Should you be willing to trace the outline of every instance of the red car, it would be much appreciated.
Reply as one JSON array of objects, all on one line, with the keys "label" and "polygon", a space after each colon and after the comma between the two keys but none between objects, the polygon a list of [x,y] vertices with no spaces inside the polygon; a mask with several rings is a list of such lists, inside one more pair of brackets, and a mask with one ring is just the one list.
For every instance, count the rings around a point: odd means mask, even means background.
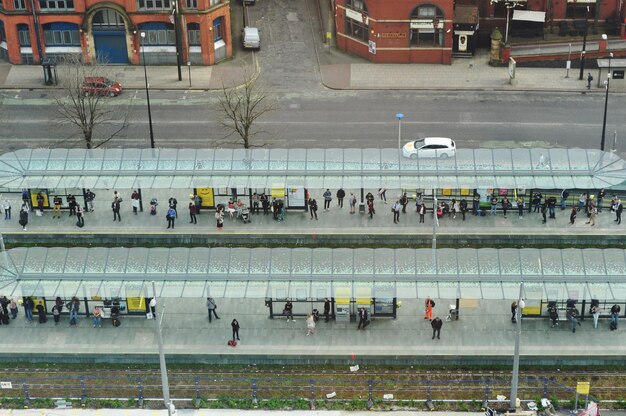
[{"label": "red car", "polygon": [[110,80],[104,77],[85,77],[82,86],[82,90],[85,95],[105,95],[113,97],[118,95],[122,93],[122,85],[118,82]]}]

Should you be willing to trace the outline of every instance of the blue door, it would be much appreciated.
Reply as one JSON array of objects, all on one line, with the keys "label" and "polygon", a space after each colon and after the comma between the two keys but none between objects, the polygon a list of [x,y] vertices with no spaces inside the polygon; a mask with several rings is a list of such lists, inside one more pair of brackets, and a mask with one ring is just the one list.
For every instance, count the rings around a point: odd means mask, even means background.
[{"label": "blue door", "polygon": [[110,64],[126,64],[129,62],[128,57],[125,33],[124,31],[95,31],[93,32],[96,54],[98,61]]}]

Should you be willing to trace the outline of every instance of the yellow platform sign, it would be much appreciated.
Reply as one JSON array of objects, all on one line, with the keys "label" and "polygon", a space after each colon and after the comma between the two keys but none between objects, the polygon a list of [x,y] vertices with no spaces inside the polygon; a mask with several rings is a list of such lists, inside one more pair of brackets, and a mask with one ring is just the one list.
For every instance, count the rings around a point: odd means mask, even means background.
[{"label": "yellow platform sign", "polygon": [[579,394],[581,394],[585,395],[589,394],[590,388],[590,382],[577,382],[576,392]]}]

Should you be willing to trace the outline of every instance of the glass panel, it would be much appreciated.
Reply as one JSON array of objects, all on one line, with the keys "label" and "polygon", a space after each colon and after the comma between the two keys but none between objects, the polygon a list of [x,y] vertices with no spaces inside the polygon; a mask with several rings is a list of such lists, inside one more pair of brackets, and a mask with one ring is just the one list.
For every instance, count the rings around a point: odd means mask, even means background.
[{"label": "glass panel", "polygon": [[541,260],[541,264],[543,271],[543,275],[546,277],[561,277],[563,274],[563,265],[561,255],[561,251],[557,249],[540,249]]},{"label": "glass panel", "polygon": [[293,171],[305,171],[306,169],[307,152],[306,149],[288,149],[288,168],[290,172]]},{"label": "glass panel", "polygon": [[47,254],[44,270],[44,274],[59,274],[63,272],[64,268],[65,260],[68,253],[68,248],[48,248],[48,256]]},{"label": "glass panel", "polygon": [[187,273],[190,275],[206,275],[208,266],[209,254],[209,250],[205,248],[190,248],[189,251],[188,268]]},{"label": "glass panel", "polygon": [[185,171],[193,171],[195,168],[195,159],[196,153],[195,149],[179,149],[177,156],[178,160],[176,162],[176,170],[180,172]]},{"label": "glass panel", "polygon": [[478,272],[477,251],[474,249],[460,249],[456,251],[457,262],[458,264],[458,270],[459,278],[467,279],[471,277],[476,279],[478,276]]},{"label": "glass panel", "polygon": [[333,268],[333,275],[335,276],[342,275],[340,276],[350,277],[352,276],[354,267],[353,250],[349,249],[335,249],[332,254]]},{"label": "glass panel", "polygon": [[520,249],[519,252],[521,263],[523,276],[542,276],[540,251],[537,249]]},{"label": "glass panel", "polygon": [[328,149],[325,149],[325,169],[328,170],[343,171],[343,156],[344,152],[343,149],[332,148]]},{"label": "glass panel", "polygon": [[590,277],[603,278],[606,276],[605,263],[603,254],[603,250],[597,249],[583,249],[582,252],[586,275]]},{"label": "glass panel", "polygon": [[197,149],[196,152],[195,166],[195,170],[197,174],[204,174],[209,173],[212,171],[214,155],[214,149]]},{"label": "glass panel", "polygon": [[112,248],[109,250],[105,273],[110,274],[114,273],[121,274],[125,273],[127,260],[129,249],[127,248]]},{"label": "glass panel", "polygon": [[10,250],[7,250],[8,256],[12,264],[17,272],[20,273],[23,271],[24,263],[26,259],[27,255],[27,248],[18,247]]},{"label": "glass panel", "polygon": [[[85,264],[88,253],[89,252],[87,248],[72,248],[71,253],[72,254],[68,254],[65,260],[65,265],[63,273],[68,274],[75,274],[84,272]],[[13,250],[11,250],[11,257],[13,257]]]},{"label": "glass panel", "polygon": [[447,275],[456,277],[458,274],[457,261],[456,250],[452,249],[437,249],[437,273],[440,275]]},{"label": "glass panel", "polygon": [[89,299],[96,300],[101,300],[104,296],[103,282],[99,281],[82,281],[82,291],[85,297]]},{"label": "glass panel", "polygon": [[612,276],[619,275],[623,276],[626,275],[626,263],[624,259],[624,250],[620,249],[604,249],[603,252],[607,274]]},{"label": "glass panel", "polygon": [[532,163],[530,159],[530,153],[528,149],[512,149],[511,151],[512,155],[512,159],[514,167],[518,174],[524,172],[530,172],[532,169]]},{"label": "glass panel", "polygon": [[459,295],[458,282],[438,282],[438,286],[439,298],[450,299],[456,299]]},{"label": "glass panel", "polygon": [[521,276],[521,270],[519,256],[519,250],[513,249],[499,249],[500,264],[500,268],[502,276],[518,278]]},{"label": "glass panel", "polygon": [[266,248],[255,248],[250,250],[250,275],[258,275],[265,276],[269,274],[270,260],[270,250]]},{"label": "glass panel", "polygon": [[325,248],[317,248],[312,250],[312,273],[315,275],[323,274],[324,275],[332,275],[332,250]]},{"label": "glass panel", "polygon": [[500,276],[500,267],[498,255],[498,249],[492,249],[488,248],[486,249],[480,249],[476,250],[478,259],[478,264],[479,272],[481,276]]},{"label": "glass panel", "polygon": [[281,248],[271,249],[271,270],[270,275],[284,275],[289,276],[291,272],[291,253],[289,249]]},{"label": "glass panel", "polygon": [[587,287],[586,283],[569,283],[569,282],[565,284],[567,291],[567,299],[574,299],[582,301],[584,299],[589,299],[587,291]]},{"label": "glass panel", "polygon": [[361,149],[352,148],[348,148],[343,151],[343,155],[344,159],[343,164],[343,169],[346,173],[351,172],[360,173],[362,164],[361,157]]},{"label": "glass panel", "polygon": [[205,289],[207,282],[200,280],[187,280],[184,287],[182,296],[185,298],[203,298],[208,297],[204,295]]},{"label": "glass panel", "polygon": [[369,171],[376,171],[380,170],[381,160],[381,149],[373,149],[367,148],[369,149],[363,149],[359,151],[362,152],[362,169]]},{"label": "glass panel", "polygon": [[147,264],[147,273],[151,273],[163,275],[166,274],[169,255],[169,250],[162,248],[151,248],[149,252]]},{"label": "glass panel", "polygon": [[513,171],[513,162],[510,149],[493,149],[492,151],[494,167],[494,170],[502,172],[503,171]]},{"label": "glass panel", "polygon": [[524,299],[529,300],[540,300],[545,298],[544,287],[543,283],[539,282],[524,282]]},{"label": "glass panel", "polygon": [[129,254],[127,260],[126,273],[130,273],[145,274],[146,272],[148,257],[149,253],[149,249],[143,248],[133,248],[129,250]]},{"label": "glass panel", "polygon": [[[164,298],[177,298],[182,297],[183,290],[186,282],[184,280],[176,281],[169,280],[164,283],[163,288],[158,296]],[[158,289],[156,293],[159,293]]]},{"label": "glass panel", "polygon": [[427,297],[434,297],[438,295],[438,291],[437,282],[425,281],[416,282],[417,294],[419,299],[424,299]]},{"label": "glass panel", "polygon": [[233,298],[242,299],[245,297],[247,286],[247,281],[234,281],[230,280],[227,284],[225,293],[223,297],[229,298]]},{"label": "glass panel", "polygon": [[210,296],[216,298],[223,298],[225,293],[226,285],[226,281],[208,281],[206,288],[206,297]]},{"label": "glass panel", "polygon": [[587,285],[591,299],[608,300],[613,300],[613,295],[609,287],[609,284],[605,283],[588,283]]},{"label": "glass panel", "polygon": [[397,298],[408,299],[417,299],[417,287],[415,282],[403,281],[396,281],[396,288]]},{"label": "glass panel", "polygon": [[[502,284],[499,282],[480,282],[482,294],[483,299],[504,299],[504,296],[502,288]],[[463,293],[462,285],[461,287],[462,293]]]},{"label": "glass panel", "polygon": [[[588,162],[588,153],[594,154],[592,150],[578,149],[568,149],[564,151],[566,151],[568,155],[570,169],[574,171],[588,171],[595,163],[596,158],[593,157],[589,158],[595,162],[590,166]],[[578,187],[580,189],[584,187]]]},{"label": "glass panel", "polygon": [[311,250],[302,248],[292,249],[291,256],[291,266],[292,268],[291,273],[295,275],[311,275]]},{"label": "glass panel", "polygon": [[151,285],[144,287],[144,281],[125,281],[122,288],[122,292],[125,297],[138,298],[144,298],[148,296],[147,293],[148,289],[152,295],[152,290]]},{"label": "glass panel", "polygon": [[279,170],[283,171],[288,169],[288,149],[271,149],[269,159],[269,171],[275,171]]},{"label": "glass panel", "polygon": [[435,270],[433,262],[433,254],[432,250],[426,249],[421,249],[419,250],[415,250],[416,266],[416,273],[417,277],[422,279],[427,278],[432,278],[433,275],[435,275]]},{"label": "glass panel", "polygon": [[[330,281],[311,281],[311,296],[315,299],[322,300],[327,297],[330,298],[332,295],[332,286]],[[319,309],[322,310],[324,309]]]},{"label": "glass panel", "polygon": [[511,282],[502,282],[502,288],[504,296],[505,299],[512,300],[517,300],[519,295],[519,283]]},{"label": "glass panel", "polygon": [[307,149],[307,160],[306,171],[313,173],[317,171],[324,171],[325,167],[325,153],[324,149]]},{"label": "glass panel", "polygon": [[567,292],[565,284],[561,283],[554,283],[550,282],[545,284],[546,295],[546,299],[549,300],[563,301],[567,299]]},{"label": "glass panel", "polygon": [[215,152],[213,168],[214,171],[230,171],[232,167],[233,152],[232,149],[216,149]]},{"label": "glass panel", "polygon": [[43,272],[45,261],[47,254],[47,249],[42,247],[30,247],[27,252],[27,257],[25,262],[23,268],[24,273],[28,273],[39,274]]},{"label": "glass panel", "polygon": [[64,299],[70,299],[75,296],[83,297],[82,289],[79,294],[79,289],[81,289],[81,281],[79,280],[67,281],[69,280],[64,280],[59,282],[46,282],[50,284],[54,283],[56,294],[49,290],[44,290],[49,297],[58,296]]},{"label": "glass panel", "polygon": [[291,299],[304,301],[310,297],[310,282],[308,281],[304,282],[300,281],[291,281],[289,289],[289,296]]},{"label": "glass panel", "polygon": [[249,281],[247,284],[247,288],[245,296],[247,298],[255,298],[257,299],[266,297],[268,293],[268,281]]},{"label": "glass panel", "polygon": [[610,286],[612,292],[614,296],[614,299],[621,300],[623,301],[626,297],[626,283],[611,283]]},{"label": "glass panel", "polygon": [[374,249],[374,260],[375,274],[378,276],[391,276],[395,275],[395,254],[394,250],[382,248],[383,249]]},{"label": "glass panel", "polygon": [[234,248],[230,250],[230,252],[229,275],[244,275],[247,277],[249,273],[250,255],[250,249],[246,248]]},{"label": "glass panel", "polygon": [[209,274],[214,275],[220,276],[225,276],[228,272],[230,260],[230,249],[226,248],[221,248],[212,248],[210,257],[209,262]]},{"label": "glass panel", "polygon": [[175,274],[181,276],[186,275],[187,270],[188,256],[189,252],[187,248],[173,248],[169,250],[169,255],[167,267],[167,275]]},{"label": "glass panel", "polygon": [[378,281],[373,283],[373,292],[372,297],[373,297],[379,300],[386,299],[392,300],[396,295],[396,291],[395,282],[391,281]]},{"label": "glass panel", "polygon": [[93,248],[89,250],[85,264],[85,274],[104,274],[106,261],[108,254],[109,249],[103,248]]},{"label": "glass panel", "polygon": [[362,275],[373,278],[374,272],[374,250],[367,248],[363,248],[359,249],[355,249],[353,252],[354,256],[354,269],[353,271],[355,275]]},{"label": "glass panel", "polygon": [[48,173],[55,170],[64,170],[68,151],[68,149],[51,149],[49,153],[50,158],[46,169]]},{"label": "glass panel", "polygon": [[396,274],[399,276],[403,275],[408,276],[415,276],[416,272],[416,263],[415,255],[416,251],[413,249],[395,249],[396,259]]},{"label": "glass panel", "polygon": [[460,290],[461,298],[466,299],[482,299],[481,286],[479,282],[462,282],[459,284]]},{"label": "glass panel", "polygon": [[582,261],[582,254],[581,250],[577,249],[562,249],[562,255],[564,267],[564,272],[565,276],[585,276],[585,272]]},{"label": "glass panel", "polygon": [[289,281],[270,281],[269,284],[269,291],[271,299],[282,301],[286,300],[289,296]]},{"label": "glass panel", "polygon": [[120,168],[122,156],[123,156],[123,149],[116,149],[105,149],[104,154],[102,166],[102,170],[107,171],[112,171],[115,175]]}]

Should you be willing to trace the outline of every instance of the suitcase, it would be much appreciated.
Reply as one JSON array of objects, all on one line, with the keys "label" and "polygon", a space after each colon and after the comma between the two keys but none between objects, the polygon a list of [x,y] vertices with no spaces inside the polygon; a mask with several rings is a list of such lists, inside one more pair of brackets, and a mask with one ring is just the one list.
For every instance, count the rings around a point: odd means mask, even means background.
[{"label": "suitcase", "polygon": [[235,347],[237,346],[237,342],[233,340],[229,340],[227,344],[227,345],[231,347]]},{"label": "suitcase", "polygon": [[82,228],[83,228],[84,224],[85,223],[79,222],[77,222],[76,225],[77,227]]},{"label": "suitcase", "polygon": [[610,330],[617,330],[617,323],[613,321],[610,324]]}]

